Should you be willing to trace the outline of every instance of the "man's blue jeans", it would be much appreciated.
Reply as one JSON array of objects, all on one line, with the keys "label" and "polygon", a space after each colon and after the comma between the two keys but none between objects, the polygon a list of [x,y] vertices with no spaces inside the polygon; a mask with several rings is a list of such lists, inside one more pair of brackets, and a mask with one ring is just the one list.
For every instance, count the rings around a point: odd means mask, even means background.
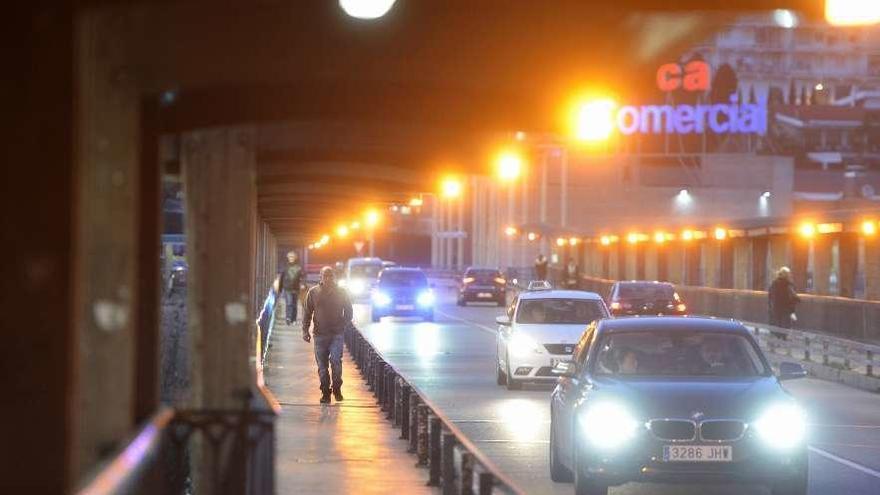
[{"label": "man's blue jeans", "polygon": [[340,390],[342,383],[342,368],[343,334],[338,335],[313,335],[314,350],[320,381],[320,387],[322,392],[330,392],[331,388],[331,375],[328,369],[328,363],[332,369],[332,390]]},{"label": "man's blue jeans", "polygon": [[288,291],[290,290],[283,290],[283,295],[285,303],[286,313],[286,321],[290,322],[294,322],[297,318],[298,302],[298,292]]}]

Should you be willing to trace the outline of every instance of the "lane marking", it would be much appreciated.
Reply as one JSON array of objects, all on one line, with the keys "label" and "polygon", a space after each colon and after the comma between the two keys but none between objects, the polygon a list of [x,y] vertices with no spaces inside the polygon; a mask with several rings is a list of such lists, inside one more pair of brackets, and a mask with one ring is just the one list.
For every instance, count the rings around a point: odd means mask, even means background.
[{"label": "lane marking", "polygon": [[873,477],[880,479],[880,472],[849,460],[830,453],[822,449],[810,446],[808,450],[821,456],[856,470]]},{"label": "lane marking", "polygon": [[478,323],[459,317],[452,315],[441,310],[435,310],[442,315],[448,318],[471,325],[485,332],[495,335],[497,332],[497,330],[482,324]]}]

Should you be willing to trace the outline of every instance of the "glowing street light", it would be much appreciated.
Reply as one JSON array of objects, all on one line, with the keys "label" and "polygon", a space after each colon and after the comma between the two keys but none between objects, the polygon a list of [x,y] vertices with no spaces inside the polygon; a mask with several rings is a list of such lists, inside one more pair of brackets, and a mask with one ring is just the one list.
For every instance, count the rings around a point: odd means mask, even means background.
[{"label": "glowing street light", "polygon": [[816,227],[813,223],[805,222],[798,227],[798,231],[801,236],[805,238],[811,238],[815,236],[816,232]]},{"label": "glowing street light", "polygon": [[721,241],[726,239],[728,235],[728,234],[727,230],[721,227],[718,227],[714,229],[714,238],[717,240]]},{"label": "glowing street light", "polygon": [[353,221],[349,226],[350,229],[353,230],[359,230],[361,226],[361,223],[358,221]]},{"label": "glowing street light", "polygon": [[365,212],[364,216],[364,220],[367,227],[372,228],[376,226],[379,222],[381,217],[379,212],[375,209],[370,209]]},{"label": "glowing street light", "polygon": [[505,228],[505,235],[509,237],[515,236],[517,234],[517,230],[516,227],[510,226],[509,226]]},{"label": "glowing street light", "polygon": [[687,229],[682,232],[682,236],[681,236],[684,241],[690,241],[694,239],[695,235],[693,231],[689,229]]},{"label": "glowing street light", "polygon": [[319,242],[321,245],[325,245],[329,243],[330,239],[330,236],[326,234],[325,234],[320,238]]},{"label": "glowing street light", "polygon": [[568,240],[569,245],[571,246],[575,246],[579,243],[579,239],[575,237],[570,237]]},{"label": "glowing street light", "polygon": [[463,191],[463,186],[462,182],[458,179],[453,177],[446,177],[441,183],[441,194],[444,198],[451,199],[456,198],[461,196]]},{"label": "glowing street light", "polygon": [[349,229],[347,225],[338,225],[336,229],[336,235],[341,238],[343,238],[347,237],[349,233]]},{"label": "glowing street light", "polygon": [[496,163],[496,173],[499,179],[504,182],[512,182],[518,179],[522,175],[523,162],[522,158],[516,153],[512,151],[504,151],[497,156]]},{"label": "glowing street light", "polygon": [[538,237],[538,235],[534,232],[529,232],[527,235],[527,239],[530,241],[535,241]]},{"label": "glowing street light", "polygon": [[574,126],[574,134],[576,139],[587,142],[596,142],[605,141],[609,139],[616,125],[615,110],[617,105],[611,98],[599,98],[587,101],[579,105],[576,110]]},{"label": "glowing street light", "polygon": [[659,231],[654,234],[654,239],[655,243],[660,244],[664,243],[666,240],[666,234],[663,232]]},{"label": "glowing street light", "polygon": [[635,244],[639,241],[639,237],[638,233],[632,232],[627,235],[627,241],[631,244]]},{"label": "glowing street light", "polygon": [[420,207],[424,204],[422,198],[419,197],[415,197],[409,200],[409,206],[414,207]]},{"label": "glowing street light", "polygon": [[564,246],[566,243],[566,239],[562,237],[560,237],[556,239],[556,245],[560,247]]},{"label": "glowing street light", "polygon": [[608,235],[604,235],[600,237],[600,244],[604,246],[609,246],[611,243],[611,239]]},{"label": "glowing street light", "polygon": [[396,0],[339,0],[339,5],[349,16],[360,19],[376,19],[385,15],[391,8],[394,4]]},{"label": "glowing street light", "polygon": [[825,17],[829,24],[836,26],[851,26],[875,24],[880,23],[880,2],[868,0],[825,0]]}]

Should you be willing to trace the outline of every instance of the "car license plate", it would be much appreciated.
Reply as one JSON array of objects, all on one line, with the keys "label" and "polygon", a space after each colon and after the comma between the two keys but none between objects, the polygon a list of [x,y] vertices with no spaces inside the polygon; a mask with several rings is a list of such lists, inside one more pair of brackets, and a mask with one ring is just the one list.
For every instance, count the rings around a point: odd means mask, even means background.
[{"label": "car license plate", "polygon": [[678,445],[666,445],[663,449],[663,460],[666,462],[732,462],[732,446]]},{"label": "car license plate", "polygon": [[395,309],[398,310],[406,311],[407,310],[412,310],[414,309],[414,305],[396,305]]},{"label": "car license plate", "polygon": [[487,292],[481,292],[477,294],[478,297],[483,298],[491,298],[492,296],[492,294]]}]

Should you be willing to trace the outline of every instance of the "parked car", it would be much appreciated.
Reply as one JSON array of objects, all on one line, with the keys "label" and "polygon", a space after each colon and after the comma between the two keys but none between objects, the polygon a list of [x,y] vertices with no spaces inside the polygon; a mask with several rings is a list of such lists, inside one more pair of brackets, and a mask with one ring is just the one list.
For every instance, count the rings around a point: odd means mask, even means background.
[{"label": "parked car", "polygon": [[434,321],[434,312],[435,296],[433,290],[429,285],[427,277],[419,268],[390,267],[381,271],[376,288],[372,292],[371,298],[372,304],[371,318],[373,322],[377,322],[384,316],[417,316],[422,317],[424,321]]},{"label": "parked car", "polygon": [[667,282],[647,281],[637,281],[620,281],[614,283],[610,292],[608,303],[611,313],[615,316],[647,315],[651,316],[666,315],[673,315],[680,316],[688,314],[686,305],[677,292],[673,284]]},{"label": "parked car", "polygon": [[558,362],[568,360],[585,327],[593,321],[610,316],[606,307],[599,294],[583,291],[553,290],[546,281],[530,282],[529,290],[520,292],[508,311],[508,316],[497,317],[498,329],[496,341],[496,373],[498,385],[506,385],[509,390],[520,389],[524,383],[552,383],[558,378],[551,371]]},{"label": "parked car", "polygon": [[457,302],[458,306],[464,306],[470,302],[492,302],[500,306],[506,305],[506,286],[507,282],[498,268],[490,268],[470,267],[466,269],[460,284]]},{"label": "parked car", "polygon": [[808,471],[807,423],[805,412],[782,386],[781,381],[803,377],[806,371],[797,363],[782,363],[776,375],[749,331],[739,322],[706,318],[645,317],[601,320],[590,326],[580,339],[571,360],[559,364],[554,371],[562,376],[551,396],[550,474],[554,481],[574,481],[576,495],[606,495],[609,486],[638,482],[769,484],[773,495],[806,495]]}]

